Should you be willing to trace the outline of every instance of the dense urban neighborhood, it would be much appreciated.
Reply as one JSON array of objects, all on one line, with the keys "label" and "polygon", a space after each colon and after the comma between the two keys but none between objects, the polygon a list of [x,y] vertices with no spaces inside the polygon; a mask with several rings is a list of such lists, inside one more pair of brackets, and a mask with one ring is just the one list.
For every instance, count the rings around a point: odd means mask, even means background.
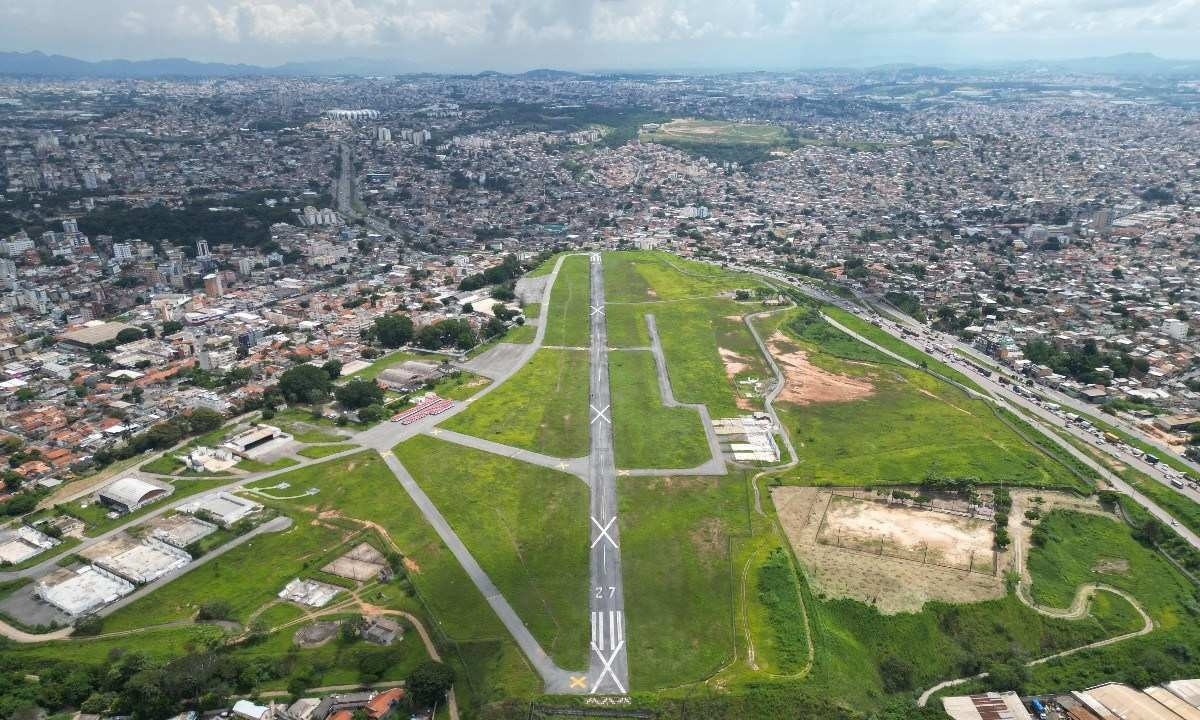
[{"label": "dense urban neighborhood", "polygon": [[882,69],[699,74],[533,72],[471,75],[143,77],[0,75],[0,664],[0,717],[298,720],[603,717],[720,718],[1200,718],[1200,542],[1200,82],[1187,75],[1122,73],[1098,68]]}]

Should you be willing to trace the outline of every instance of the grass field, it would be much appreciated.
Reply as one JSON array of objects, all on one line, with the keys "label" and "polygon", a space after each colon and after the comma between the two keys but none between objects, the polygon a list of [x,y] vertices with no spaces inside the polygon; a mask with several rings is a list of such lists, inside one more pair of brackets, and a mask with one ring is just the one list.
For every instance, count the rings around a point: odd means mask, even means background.
[{"label": "grass field", "polygon": [[[1192,650],[1200,641],[1199,611],[1196,586],[1181,575],[1161,554],[1137,542],[1127,525],[1109,518],[1055,510],[1042,519],[1043,545],[1031,549],[1028,566],[1033,579],[1031,591],[1037,601],[1060,607],[1068,605],[1080,584],[1093,581],[1123,589],[1138,599],[1155,623],[1155,630],[1147,636],[1132,639],[1104,649],[1078,655],[1035,668],[1031,688],[1084,687],[1102,681],[1120,681],[1143,687],[1169,679],[1194,676],[1196,659]],[[1128,610],[1101,608],[1102,612],[1116,625]]]},{"label": "grass field", "polygon": [[[1062,465],[1028,443],[993,414],[984,401],[973,399],[944,381],[889,360],[878,363],[864,362],[865,354],[848,361],[824,351],[824,347],[796,335],[794,324],[781,317],[774,324],[805,352],[815,367],[837,375],[868,380],[874,391],[870,395],[845,402],[821,402],[800,406],[779,402],[777,412],[793,438],[803,462],[783,476],[785,482],[796,484],[839,485],[918,484],[933,476],[979,478],[980,482],[1087,490],[1087,486]],[[834,353],[846,355],[845,342],[839,337],[832,345]]]},{"label": "grass field", "polygon": [[253,473],[284,469],[297,464],[296,460],[286,457],[281,457],[269,462],[264,462],[247,458],[240,460],[235,467]]},{"label": "grass field", "polygon": [[717,671],[732,656],[734,641],[732,614],[734,589],[729,544],[731,535],[746,532],[748,521],[744,485],[736,479],[677,478],[621,479],[619,489],[619,510],[629,649],[630,677],[634,690],[647,690],[698,681]]},{"label": "grass field", "polygon": [[315,445],[302,448],[296,452],[301,456],[313,459],[318,459],[349,450],[358,446],[350,443],[336,443],[325,445]]},{"label": "grass field", "polygon": [[368,367],[340,378],[338,383],[343,383],[353,379],[359,379],[372,380],[385,370],[401,363],[411,360],[435,364],[440,364],[445,358],[437,355],[404,351],[394,351],[377,359]]},{"label": "grass field", "polygon": [[708,460],[710,455],[705,433],[698,413],[688,408],[668,408],[663,406],[659,390],[654,359],[648,351],[617,351],[608,353],[616,463],[620,468],[691,468]]},{"label": "grass field", "polygon": [[963,373],[898,339],[876,326],[838,308],[823,305],[821,311],[844,326],[882,347],[910,361],[927,368],[943,376],[985,395],[989,394]]},{"label": "grass field", "polygon": [[590,293],[589,258],[583,254],[565,257],[552,289],[550,305],[542,321],[546,326],[544,344],[553,346],[586,347],[590,341],[589,310]]},{"label": "grass field", "polygon": [[587,619],[588,563],[588,488],[576,477],[419,435],[396,447],[395,452],[447,519],[455,531],[550,655],[563,667],[583,667],[587,662],[588,624]]},{"label": "grass field", "polygon": [[[680,402],[705,404],[714,417],[734,416],[761,407],[761,402],[740,396],[738,380],[767,377],[766,365],[741,317],[759,306],[736,303],[730,298],[736,289],[752,289],[763,284],[751,276],[657,252],[622,252],[604,254],[606,307],[609,344],[613,347],[644,347],[650,344],[645,315],[654,314],[665,354],[673,392]],[[728,366],[722,358],[722,351],[734,362]]]},{"label": "grass field", "polygon": [[661,142],[664,138],[681,142],[710,143],[734,143],[776,145],[787,141],[787,133],[783,127],[764,124],[736,123],[727,121],[696,119],[688,119],[675,119],[663,124],[655,131],[641,131],[640,136],[643,141]]},{"label": "grass field", "polygon": [[714,265],[685,259],[660,251],[622,251],[605,253],[602,258],[604,272],[606,301],[610,304],[670,301],[711,297],[727,294],[739,289],[749,289],[764,286],[761,280],[749,274],[731,271]]},{"label": "grass field", "polygon": [[169,452],[151,461],[144,464],[139,468],[144,472],[165,475],[172,475],[185,467],[184,461],[179,460],[173,453]]},{"label": "grass field", "polygon": [[587,420],[589,355],[583,351],[539,350],[525,366],[501,386],[477,401],[467,410],[453,417],[444,424],[447,429],[559,457],[578,457],[586,454],[589,440]]}]

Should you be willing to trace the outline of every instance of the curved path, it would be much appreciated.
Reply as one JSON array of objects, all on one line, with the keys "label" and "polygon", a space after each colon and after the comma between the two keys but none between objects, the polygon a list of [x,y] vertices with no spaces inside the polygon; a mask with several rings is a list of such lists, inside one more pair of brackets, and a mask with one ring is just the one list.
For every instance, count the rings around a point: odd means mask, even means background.
[{"label": "curved path", "polygon": [[[1148,634],[1154,630],[1154,622],[1136,599],[1126,592],[1103,584],[1089,583],[1079,587],[1070,607],[1064,610],[1037,605],[1028,595],[1027,589],[1023,590],[1024,582],[1018,588],[1017,594],[1021,602],[1040,614],[1061,619],[1080,619],[1087,614],[1091,598],[1099,591],[1108,592],[1119,596],[1129,602],[1143,620],[1143,626],[1137,630],[1052,654],[1026,663],[1028,668],[1087,650],[1106,646]],[[987,678],[989,674],[985,672],[969,677],[947,680],[937,684],[924,691],[918,699],[918,707],[925,707],[932,695],[944,689],[974,680]]]}]

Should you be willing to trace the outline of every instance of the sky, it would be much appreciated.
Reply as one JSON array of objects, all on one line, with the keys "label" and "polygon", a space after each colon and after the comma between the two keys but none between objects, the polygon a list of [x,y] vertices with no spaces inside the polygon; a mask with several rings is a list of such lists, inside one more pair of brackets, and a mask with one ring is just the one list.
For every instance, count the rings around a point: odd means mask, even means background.
[{"label": "sky", "polygon": [[348,57],[382,59],[411,71],[517,71],[542,67],[582,70],[633,69],[781,69],[832,66],[859,66],[900,62],[956,64],[1010,60],[1090,57],[1129,52],[1152,52],[1167,58],[1200,59],[1200,0],[0,0],[0,50],[58,53],[84,59],[186,57],[197,60],[268,65]]}]

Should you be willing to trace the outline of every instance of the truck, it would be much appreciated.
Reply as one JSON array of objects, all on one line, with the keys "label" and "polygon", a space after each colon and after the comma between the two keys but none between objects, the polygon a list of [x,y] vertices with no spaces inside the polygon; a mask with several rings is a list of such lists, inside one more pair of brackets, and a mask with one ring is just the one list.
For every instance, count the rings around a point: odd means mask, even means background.
[{"label": "truck", "polygon": [[1044,720],[1047,716],[1046,709],[1040,698],[1033,698],[1030,702],[1030,707],[1039,718]]},{"label": "truck", "polygon": [[1120,437],[1114,433],[1106,431],[1103,435],[1104,440],[1110,443],[1114,444],[1118,444],[1122,441]]},{"label": "truck", "polygon": [[1158,457],[1150,453],[1145,453],[1143,460],[1152,465],[1156,465],[1160,462]]}]

